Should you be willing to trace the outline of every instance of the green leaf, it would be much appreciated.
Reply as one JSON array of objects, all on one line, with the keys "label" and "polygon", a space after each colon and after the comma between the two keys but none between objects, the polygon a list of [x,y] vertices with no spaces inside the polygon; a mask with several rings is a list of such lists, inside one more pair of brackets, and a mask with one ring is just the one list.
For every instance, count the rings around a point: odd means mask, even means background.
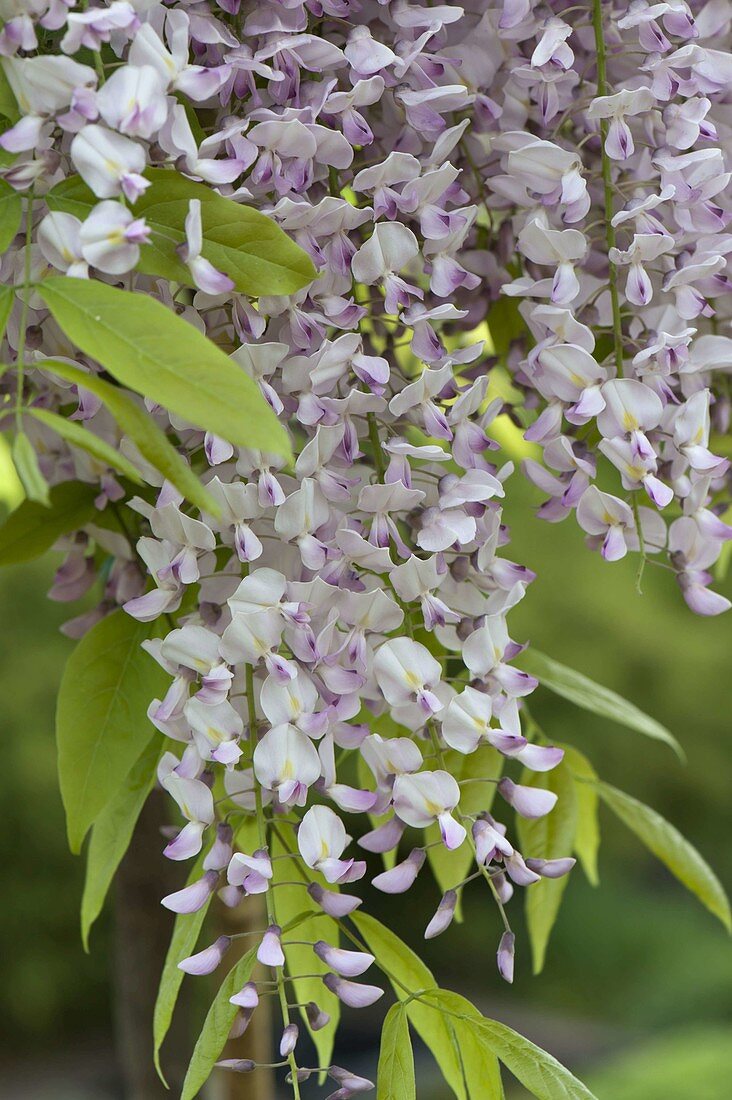
[{"label": "green leaf", "polygon": [[597,786],[600,797],[625,824],[689,891],[696,895],[705,907],[720,920],[727,930],[732,932],[732,920],[728,898],[718,878],[696,849],[668,822],[654,810],[627,794],[601,781]]},{"label": "green leaf", "polygon": [[134,400],[127,392],[97,376],[83,371],[72,365],[57,360],[45,360],[36,365],[93,393],[101,399],[124,433],[134,442],[143,458],[151,464],[191,502],[203,511],[218,515],[218,507],[214,499],[210,497],[191,468],[170,442],[149,413]]},{"label": "green leaf", "polygon": [[[288,943],[288,935],[283,935],[283,946],[288,972],[293,978],[294,1000],[303,1005],[313,1000],[331,1017],[329,1023],[317,1032],[311,1031],[305,1010],[299,1010],[319,1055],[319,1065],[326,1066],[331,1062],[336,1032],[340,1018],[340,1000],[326,988],[319,977],[296,977],[303,974],[326,974],[330,968],[314,955],[311,947],[301,944]],[[333,944],[338,944],[339,932],[337,924],[325,914],[303,887],[278,885],[275,893],[278,923],[284,928],[300,916],[295,939],[311,943],[321,939]],[[292,879],[293,864],[291,860],[274,859],[273,864],[273,884]],[[297,850],[296,845],[284,841],[279,831],[272,838],[272,854],[276,856]],[[308,914],[307,918],[301,918],[304,913]]]},{"label": "green leaf", "polygon": [[190,422],[239,446],[289,457],[287,434],[263,396],[255,381],[194,327],[148,295],[120,290],[97,281],[54,276],[43,281],[37,290],[66,336],[109,371],[118,381]]},{"label": "green leaf", "polygon": [[507,1026],[496,1021],[483,1018],[470,1025],[491,1050],[527,1090],[539,1100],[596,1100],[592,1093],[571,1073],[552,1056]]},{"label": "green leaf", "polygon": [[[170,1027],[175,1007],[185,973],[178,968],[178,963],[193,953],[211,901],[212,894],[200,909],[193,913],[176,915],[171,938],[162,971],[153,1016],[153,1036],[154,1062],[158,1073],[163,1083],[167,1085],[160,1063],[160,1050]],[[189,885],[204,875],[203,865],[207,852],[203,851],[196,860],[185,884]]]},{"label": "green leaf", "polygon": [[[502,1093],[498,1091],[487,1092],[491,1079],[485,1076],[485,1061],[477,1069],[475,1063],[463,1061],[453,1021],[421,999],[411,999],[405,1005],[409,1019],[437,1062],[447,1083],[459,1100],[500,1100]],[[351,919],[376,959],[376,963],[388,977],[399,1001],[407,1001],[409,995],[427,990],[437,992],[438,988],[432,973],[413,951],[397,936],[377,920],[366,913],[355,912],[351,915]],[[498,1075],[496,1069],[492,1080],[494,1084]]]},{"label": "green leaf", "polygon": [[15,190],[4,180],[0,180],[0,252],[5,252],[18,232],[21,224],[23,212],[23,203],[20,194]]},{"label": "green leaf", "polygon": [[650,738],[664,742],[672,748],[683,762],[686,755],[676,739],[667,728],[613,691],[594,682],[582,674],[562,664],[531,648],[523,653],[519,662],[522,668],[538,679],[543,686],[585,710],[610,719]]},{"label": "green leaf", "polygon": [[[202,255],[233,280],[237,291],[251,296],[292,294],[312,281],[317,273],[308,255],[286,235],[272,219],[253,209],[218,194],[205,184],[194,182],[170,169],[150,169],[145,173],[151,184],[135,203],[135,216],[144,217],[152,232],[150,244],[142,248],[138,271],[194,287],[190,271],[181,261],[176,249],[185,239],[184,225],[191,199],[198,199],[201,203],[203,236]],[[98,200],[78,177],[65,180],[52,189],[46,197],[49,208],[74,214],[83,220]]]},{"label": "green leaf", "polygon": [[30,501],[24,501],[9,516],[0,529],[0,567],[32,560],[42,555],[63,535],[76,530],[98,517],[99,513],[94,504],[97,491],[94,487],[75,481],[67,481],[52,487],[50,491],[50,506],[46,507]]},{"label": "green leaf", "polygon": [[157,734],[150,741],[133,767],[116,795],[98,817],[92,828],[87,854],[86,874],[81,905],[81,927],[84,949],[88,951],[89,933],[103,906],[106,895],[115,873],[131,841],[135,826],[144,804],[155,782],[155,769],[162,750],[162,738]]},{"label": "green leaf", "polygon": [[5,118],[14,123],[20,118],[20,112],[16,98],[8,81],[3,64],[0,61],[0,116]]},{"label": "green leaf", "polygon": [[[15,287],[11,286],[0,287],[0,342],[4,337],[8,321],[12,311],[15,299]],[[0,368],[1,373],[6,368]]]},{"label": "green leaf", "polygon": [[[574,779],[568,766],[563,761],[550,771],[541,773],[525,771],[519,781],[524,785],[552,791],[558,796],[558,801],[550,813],[533,820],[517,817],[517,829],[523,857],[554,859],[570,855],[574,847],[577,824],[577,804]],[[534,974],[540,973],[543,967],[550,934],[556,920],[568,879],[566,875],[558,879],[543,878],[525,890],[525,909],[531,946]]]},{"label": "green leaf", "polygon": [[191,1061],[188,1068],[181,1093],[181,1100],[194,1100],[209,1076],[224,1047],[237,1011],[237,1006],[230,1003],[229,998],[239,991],[249,979],[256,961],[256,947],[252,949],[240,959],[230,971],[222,983],[207,1014],[201,1033],[196,1043]]},{"label": "green leaf", "polygon": [[76,422],[56,413],[41,408],[27,408],[27,413],[54,431],[70,444],[81,448],[104,465],[116,470],[136,484],[143,484],[140,474],[132,463],[119,450]]},{"label": "green leaf", "polygon": [[575,780],[575,794],[577,806],[577,825],[574,843],[574,850],[590,883],[594,886],[599,885],[598,862],[598,855],[600,843],[599,809],[599,800],[596,788],[593,784],[597,781],[597,773],[588,759],[573,746],[562,744],[565,753],[564,762],[569,768]]},{"label": "green leaf", "polygon": [[68,838],[72,852],[78,853],[87,831],[118,791],[153,733],[147,712],[151,699],[163,695],[167,681],[166,673],[140,646],[150,633],[150,624],[137,622],[120,609],[96,624],[80,641],[67,662],[58,696],[56,726],[60,787],[66,814]]},{"label": "green leaf", "polygon": [[416,1100],[416,1087],[413,1054],[407,1012],[403,1004],[399,1002],[391,1006],[384,1021],[381,1039],[377,1078],[377,1100]]},{"label": "green leaf", "polygon": [[[503,769],[504,758],[492,747],[484,745],[468,756],[451,749],[444,754],[447,769],[458,781],[470,779],[499,779]],[[473,850],[467,838],[458,849],[450,851],[441,843],[427,849],[428,859],[439,887],[444,892],[455,887],[466,877],[473,860]],[[461,788],[460,811],[465,814],[476,814],[482,811],[490,811],[496,789],[495,783],[471,782]],[[439,825],[434,824],[425,831],[425,843],[441,842]],[[455,920],[462,921],[460,900],[455,912]]]},{"label": "green leaf", "polygon": [[[439,989],[438,994],[439,1009],[446,1009],[449,1013],[447,1020],[458,1046],[470,1100],[505,1100],[499,1063],[496,1055],[485,1042],[475,1026],[476,1022],[483,1022],[485,1018],[471,1002],[455,992]],[[434,999],[429,995],[428,1002]]]},{"label": "green leaf", "polygon": [[34,447],[27,435],[22,431],[17,431],[14,437],[12,447],[12,456],[16,471],[28,499],[48,509],[51,504],[49,486],[40,469],[37,455]]}]

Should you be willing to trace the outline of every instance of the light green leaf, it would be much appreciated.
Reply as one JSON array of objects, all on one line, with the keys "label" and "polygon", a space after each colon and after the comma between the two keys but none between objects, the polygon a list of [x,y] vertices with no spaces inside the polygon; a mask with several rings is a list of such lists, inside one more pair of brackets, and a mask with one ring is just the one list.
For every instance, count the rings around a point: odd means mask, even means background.
[{"label": "light green leaf", "polygon": [[[153,1044],[154,1062],[158,1073],[163,1083],[167,1084],[160,1063],[160,1050],[170,1027],[175,1007],[185,973],[178,968],[178,963],[193,953],[211,901],[212,894],[200,909],[193,913],[176,915],[171,938],[162,971],[153,1015]],[[207,852],[203,851],[196,860],[186,882],[186,886],[198,880],[204,874],[203,865]]]},{"label": "light green leaf", "polygon": [[0,115],[14,124],[20,116],[20,113],[17,101],[7,78],[2,62],[0,62]]},{"label": "light green leaf", "polygon": [[384,1021],[381,1038],[377,1077],[377,1100],[416,1100],[416,1087],[413,1054],[407,1012],[403,1004],[399,1002],[391,1006]]},{"label": "light green leaf", "polygon": [[[451,749],[444,754],[447,769],[458,781],[477,779],[499,779],[503,769],[504,758],[490,746],[484,745],[468,756]],[[473,850],[467,838],[458,849],[450,851],[441,843],[427,849],[428,859],[439,887],[444,892],[455,887],[466,877],[473,860]],[[461,787],[460,811],[466,814],[476,814],[482,811],[490,811],[496,789],[495,783],[485,782],[470,782]],[[439,825],[434,824],[425,831],[425,843],[441,842]],[[455,920],[462,921],[461,905],[459,900],[455,913]],[[435,762],[435,767],[442,766]]]},{"label": "light green leaf", "polygon": [[[15,299],[15,288],[11,286],[0,287],[0,342],[4,337],[8,321],[12,311]],[[0,374],[7,368],[0,367]]]},{"label": "light green leaf", "polygon": [[650,738],[664,742],[671,747],[682,761],[686,758],[683,750],[676,739],[667,728],[613,691],[592,681],[587,677],[537,651],[532,648],[524,652],[518,662],[524,670],[537,678],[543,686],[585,710],[610,719]]},{"label": "light green leaf", "polygon": [[224,1047],[238,1009],[236,1005],[230,1003],[229,998],[239,991],[249,979],[256,961],[256,948],[252,948],[248,953],[241,958],[229,972],[220,987],[206,1017],[201,1033],[196,1043],[191,1061],[188,1068],[181,1093],[181,1100],[194,1100],[207,1080]]},{"label": "light green leaf", "polygon": [[86,874],[81,905],[81,927],[84,949],[88,951],[89,933],[103,906],[106,895],[115,873],[130,843],[138,817],[155,782],[155,769],[162,750],[162,737],[155,734],[143,751],[116,795],[100,814],[92,828],[87,854]]},{"label": "light green leaf", "polygon": [[[446,1082],[459,1100],[499,1100],[502,1094],[494,1088],[492,1092],[486,1092],[491,1083],[484,1075],[485,1061],[476,1070],[476,1064],[462,1060],[453,1021],[421,999],[412,999],[405,1005],[409,1019],[437,1062]],[[437,985],[431,972],[412,950],[397,936],[377,920],[366,913],[354,912],[351,919],[376,959],[376,963],[388,977],[399,1001],[407,1001],[408,995],[428,990],[437,992]],[[492,1078],[494,1084],[498,1076],[497,1069]]]},{"label": "light green leaf", "polygon": [[[471,1002],[455,992],[439,989],[438,994],[438,1006],[452,1014],[446,1017],[458,1046],[470,1100],[505,1100],[499,1062],[496,1055],[484,1041],[474,1022],[483,1022],[485,1018]],[[435,1002],[430,995],[426,1002]]]},{"label": "light green leaf", "polygon": [[[481,1017],[481,1019],[471,1019],[469,1026],[529,1092],[540,1100],[596,1100],[592,1093],[575,1077],[552,1056],[504,1024]],[[445,996],[441,992],[440,1000]]]},{"label": "light green leaf", "polygon": [[[302,1004],[313,1000],[331,1017],[329,1023],[322,1029],[312,1032],[304,1009],[299,1010],[318,1052],[320,1065],[325,1066],[330,1063],[340,1015],[340,1000],[326,988],[319,977],[297,977],[297,975],[328,973],[329,967],[314,955],[312,948],[306,945],[321,939],[336,945],[339,940],[338,925],[325,914],[303,887],[279,885],[275,893],[278,924],[284,928],[298,917],[302,918],[297,926],[297,935],[283,936],[283,946],[289,974],[295,978],[292,984],[295,994],[293,999]],[[292,880],[293,864],[291,860],[274,859],[273,864],[273,883]],[[273,856],[298,850],[288,839],[285,845],[279,832],[273,836],[271,846]],[[307,941],[305,945],[288,942],[288,938]],[[307,919],[301,916],[308,912]]]},{"label": "light green leaf", "polygon": [[56,413],[41,408],[27,408],[27,413],[54,431],[69,443],[84,450],[104,465],[116,470],[136,484],[144,484],[136,468],[120,451],[78,423]]},{"label": "light green leaf", "polygon": [[67,481],[52,487],[50,491],[50,506],[46,507],[26,499],[10,515],[0,529],[0,567],[36,559],[50,549],[61,536],[82,527],[100,514],[93,504],[98,491],[94,487],[74,481]]},{"label": "light green leaf", "polygon": [[704,906],[721,921],[727,930],[732,932],[732,920],[728,898],[718,878],[696,849],[673,826],[654,810],[627,794],[601,781],[597,786],[600,797],[626,825],[687,889],[697,896]]},{"label": "light green leaf", "polygon": [[166,672],[141,648],[141,642],[150,635],[150,624],[139,623],[119,609],[97,623],[80,641],[66,664],[58,696],[56,726],[60,787],[66,815],[68,837],[71,851],[77,853],[89,828],[119,790],[153,733],[147,712],[151,699],[162,696],[167,684]]},{"label": "light green leaf", "polygon": [[599,808],[599,798],[594,784],[598,778],[594,768],[588,759],[573,746],[562,744],[565,753],[564,762],[569,768],[575,780],[575,793],[577,805],[577,825],[574,843],[574,850],[590,883],[594,886],[599,885],[598,864],[598,855],[600,843]]},{"label": "light green leaf", "polygon": [[241,368],[195,328],[150,296],[116,289],[100,282],[55,276],[44,280],[37,290],[63,331],[82,351],[103,365],[119,382],[158,403],[185,420],[240,446],[289,457],[287,434],[255,383]]},{"label": "light green leaf", "polygon": [[21,224],[23,212],[23,203],[20,194],[15,190],[4,180],[0,180],[0,252],[5,252],[18,232]]},{"label": "light green leaf", "polygon": [[51,504],[49,486],[40,469],[37,455],[34,447],[27,435],[22,431],[17,431],[14,437],[12,447],[12,456],[16,471],[28,499],[48,509]]},{"label": "light green leaf", "polygon": [[[190,271],[181,261],[176,249],[185,239],[184,226],[191,198],[201,201],[203,236],[202,255],[233,280],[237,291],[253,296],[292,294],[312,281],[317,273],[308,255],[286,235],[276,222],[258,211],[218,194],[205,184],[194,182],[170,169],[150,169],[145,173],[151,184],[135,203],[135,216],[144,217],[151,232],[151,243],[142,248],[138,271],[194,287]],[[65,180],[52,189],[46,197],[49,208],[74,214],[83,220],[98,200],[78,177]]]},{"label": "light green leaf", "polygon": [[[552,791],[558,796],[558,801],[550,813],[533,820],[517,817],[517,827],[521,851],[524,857],[554,859],[570,855],[573,851],[577,825],[577,803],[574,780],[568,766],[563,761],[550,771],[541,773],[526,770],[519,781],[524,785]],[[568,875],[557,879],[544,878],[528,887],[525,892],[525,908],[532,953],[534,974],[539,974],[543,968],[548,943],[568,881]]]},{"label": "light green leaf", "polygon": [[149,413],[142,407],[124,390],[91,373],[87,373],[72,365],[56,360],[45,360],[35,365],[90,391],[101,399],[124,433],[134,442],[144,459],[152,465],[190,501],[203,511],[216,515],[219,511],[215,500],[208,494],[191,468],[170,442]]}]

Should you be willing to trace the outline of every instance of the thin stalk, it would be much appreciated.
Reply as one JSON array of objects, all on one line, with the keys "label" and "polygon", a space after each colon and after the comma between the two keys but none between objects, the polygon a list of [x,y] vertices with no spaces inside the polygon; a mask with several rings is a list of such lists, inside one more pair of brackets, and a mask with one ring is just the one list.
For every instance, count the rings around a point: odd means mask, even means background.
[{"label": "thin stalk", "polygon": [[32,242],[34,190],[31,186],[27,201],[26,226],[24,256],[24,267],[23,290],[19,335],[16,362],[16,406],[15,413],[17,430],[22,431],[22,410],[25,364],[25,351],[31,281]]},{"label": "thin stalk", "polygon": [[[246,668],[246,688],[250,733],[251,742],[256,737],[257,722],[254,689],[254,677],[253,666],[248,664]],[[256,814],[260,848],[267,849],[267,824],[263,807],[260,784],[255,784],[255,798]],[[284,1027],[291,1023],[284,977],[280,968],[275,969],[277,991]],[[302,1100],[297,1077],[298,1069],[294,1051],[287,1058],[292,1074],[292,1087],[295,1100]],[[273,890],[268,890],[265,894],[268,924],[277,925],[276,905]]]}]

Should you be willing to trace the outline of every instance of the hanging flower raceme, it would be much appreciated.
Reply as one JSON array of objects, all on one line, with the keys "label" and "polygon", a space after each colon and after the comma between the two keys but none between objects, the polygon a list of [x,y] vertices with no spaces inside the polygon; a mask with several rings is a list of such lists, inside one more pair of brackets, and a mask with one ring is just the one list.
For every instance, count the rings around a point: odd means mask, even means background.
[{"label": "hanging flower raceme", "polygon": [[[29,232],[11,236],[2,272],[20,291],[7,323],[3,393],[24,398],[38,458],[28,485],[81,481],[93,487],[96,512],[82,511],[52,595],[66,599],[102,579],[100,607],[69,628],[78,633],[116,608],[151,627],[145,647],[170,680],[147,712],[166,743],[157,778],[184,821],[161,847],[174,862],[202,858],[190,882],[162,900],[180,915],[224,903],[229,927],[246,911],[258,914],[253,951],[264,969],[231,996],[240,1032],[271,991],[284,1007],[279,1049],[295,1088],[315,1070],[299,1066],[300,1036],[294,1013],[321,1039],[338,1007],[366,1008],[384,989],[358,980],[377,958],[344,922],[358,911],[360,880],[387,894],[406,893],[439,850],[441,898],[424,936],[447,932],[466,889],[481,890],[498,917],[492,927],[500,976],[512,982],[516,941],[509,922],[512,893],[571,871],[571,852],[533,851],[525,824],[554,812],[553,769],[569,767],[527,713],[537,679],[524,670],[508,622],[535,574],[507,557],[502,502],[511,492],[514,456],[545,497],[539,515],[555,523],[574,513],[588,544],[611,563],[633,552],[671,568],[691,609],[717,615],[730,601],[711,590],[714,567],[728,538],[729,463],[716,445],[729,420],[730,316],[728,57],[718,39],[730,32],[728,5],[624,4],[604,20],[576,5],[549,15],[530,0],[469,1],[460,7],[396,3],[94,2],[77,11],[66,2],[35,0],[12,10],[0,33],[0,65],[20,112],[0,137],[2,186],[25,197]],[[167,409],[165,388],[112,418],[104,350],[75,351],[42,292],[48,275],[159,299],[189,325],[186,377],[196,397],[186,409]],[[288,1008],[287,982],[298,983],[303,933],[280,917],[286,890],[319,914],[310,956],[325,999]],[[238,422],[209,425],[208,375],[192,341],[204,334],[234,373],[212,402]],[[211,974],[232,943],[225,935],[178,964],[189,974]],[[42,415],[69,410],[92,444],[55,440]],[[327,1062],[322,1060],[342,1100],[372,1088],[370,1082]],[[275,243],[286,233],[300,246],[281,263]],[[257,416],[236,408],[245,389],[260,399]],[[260,446],[258,416],[281,432]],[[248,1059],[218,1062],[236,1073],[256,1068]],[[520,426],[526,446],[505,451]],[[151,334],[162,357],[166,334]]]}]

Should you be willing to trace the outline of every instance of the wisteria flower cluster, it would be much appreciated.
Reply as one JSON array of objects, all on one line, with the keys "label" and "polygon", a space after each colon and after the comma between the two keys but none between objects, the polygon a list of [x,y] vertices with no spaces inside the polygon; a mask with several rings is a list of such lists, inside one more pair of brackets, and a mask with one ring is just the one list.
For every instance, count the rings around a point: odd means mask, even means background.
[{"label": "wisteria flower cluster", "polygon": [[[371,1082],[329,1063],[339,1006],[367,1007],[385,991],[367,972],[379,954],[353,884],[403,895],[430,862],[443,894],[423,933],[431,939],[450,927],[468,884],[478,883],[498,915],[492,934],[501,977],[513,981],[512,896],[570,872],[574,847],[548,853],[534,824],[553,812],[562,776],[582,780],[529,714],[527,699],[539,681],[524,668],[507,622],[535,575],[509,558],[501,503],[518,473],[498,441],[518,425],[526,442],[522,471],[546,496],[538,515],[555,523],[574,513],[590,547],[612,563],[632,551],[673,571],[692,611],[713,616],[731,605],[711,587],[712,569],[728,539],[729,463],[711,441],[728,430],[732,365],[729,179],[732,5],[723,0],[554,5],[512,0],[431,5],[403,0],[125,0],[77,5],[71,0],[0,3],[3,198],[26,217],[11,227],[2,266],[8,361],[2,383],[17,468],[30,500],[55,507],[70,483],[92,488],[93,511],[66,511],[48,528],[66,552],[50,596],[71,602],[101,583],[101,599],[65,627],[83,641],[119,614],[160,668],[164,689],[144,703],[161,745],[152,768],[180,815],[164,855],[196,864],[187,886],[161,900],[180,917],[203,911],[215,898],[235,916],[251,905],[265,914],[242,983],[227,996],[234,1035],[243,1033],[263,996],[277,996],[283,1014],[278,1049],[295,1096],[315,1070],[329,1073],[339,1100],[370,1090]],[[183,369],[203,395],[202,337],[228,359],[230,385],[193,403],[175,402],[152,368],[168,364],[165,332],[136,342],[135,309],[148,298],[191,333]],[[211,974],[234,943],[231,931],[178,963],[186,974]],[[309,908],[316,932],[305,970],[291,962],[305,933],[282,915]],[[325,1060],[312,1068],[301,1063],[300,1015]],[[321,994],[295,1006],[290,993],[315,972]],[[236,385],[248,382],[255,404],[238,410]],[[256,211],[275,234],[256,247]],[[224,1068],[249,1073],[256,1063],[224,1057]],[[298,246],[278,260],[284,234]]]}]

